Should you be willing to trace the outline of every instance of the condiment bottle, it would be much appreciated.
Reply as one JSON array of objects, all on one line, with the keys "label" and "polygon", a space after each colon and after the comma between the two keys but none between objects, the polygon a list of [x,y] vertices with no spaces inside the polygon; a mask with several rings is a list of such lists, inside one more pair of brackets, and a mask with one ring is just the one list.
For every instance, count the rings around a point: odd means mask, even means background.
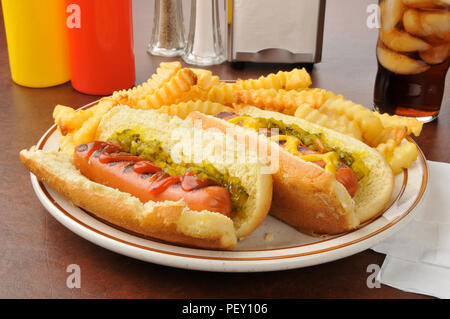
[{"label": "condiment bottle", "polygon": [[181,0],[155,0],[154,15],[154,23],[151,41],[148,47],[148,52],[154,55],[170,57],[178,56],[182,54],[184,50],[185,44],[184,29],[182,9],[182,4]]},{"label": "condiment bottle", "polygon": [[64,83],[70,80],[69,54],[68,52],[67,31],[65,25],[65,5],[64,0],[2,0],[2,7],[7,40],[11,75],[14,82],[27,87],[48,87]]},{"label": "condiment bottle", "polygon": [[132,87],[135,82],[135,67],[133,33],[132,6],[131,0],[66,0],[67,22],[67,27],[69,31],[69,43],[70,63],[72,78],[72,85],[77,91],[88,94],[101,95],[108,95],[115,91]]}]

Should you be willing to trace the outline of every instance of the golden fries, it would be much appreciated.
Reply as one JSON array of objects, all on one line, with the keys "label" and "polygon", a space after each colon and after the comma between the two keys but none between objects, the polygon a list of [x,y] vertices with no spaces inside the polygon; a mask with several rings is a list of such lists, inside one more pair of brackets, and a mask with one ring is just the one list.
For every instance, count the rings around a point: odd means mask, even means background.
[{"label": "golden fries", "polygon": [[151,94],[145,97],[145,99],[138,102],[136,106],[137,108],[148,109],[156,109],[164,105],[169,105],[175,103],[177,99],[182,93],[190,90],[192,86],[196,84],[197,78],[194,72],[189,69],[181,69],[168,82],[164,83],[161,87],[157,89]]},{"label": "golden fries", "polygon": [[294,115],[298,107],[304,104],[308,104],[315,108],[323,104],[326,98],[326,91],[322,89],[314,89],[297,91],[293,90],[288,91],[284,90],[266,89],[260,89],[256,90],[238,90],[233,93],[234,102],[238,104],[249,104],[263,109],[277,111],[290,115]]},{"label": "golden fries", "polygon": [[[105,97],[100,100],[98,104],[86,110],[68,111],[66,107],[57,106],[54,111],[55,121],[60,132],[60,150],[69,154],[73,154],[74,148],[77,145],[90,142],[94,139],[97,131],[97,128],[104,114],[119,103],[116,100],[110,97]],[[67,116],[64,118],[63,114],[69,114],[73,121],[70,121]],[[61,131],[66,129],[65,134]],[[71,130],[67,130],[68,127],[72,128]],[[68,126],[67,123],[71,123]]]},{"label": "golden fries", "polygon": [[76,111],[69,107],[61,105],[57,105],[54,109],[53,113],[53,117],[57,125],[60,132],[63,136],[68,134],[80,128],[87,119],[92,116],[94,110],[91,108],[86,110],[82,110]]},{"label": "golden fries", "polygon": [[241,88],[235,84],[237,83],[230,84],[222,83],[221,84],[213,87],[208,91],[207,99],[213,102],[215,102],[223,104],[228,106],[232,106],[234,102],[233,94]]},{"label": "golden fries", "polygon": [[275,74],[272,73],[266,76],[262,76],[257,79],[253,79],[243,80],[239,79],[236,81],[237,87],[244,90],[255,89],[282,89],[287,90],[302,89],[307,88],[312,84],[311,79],[309,74],[304,68],[300,69],[296,68],[288,72],[284,71],[280,71]]},{"label": "golden fries", "polygon": [[361,130],[359,128],[355,123],[349,120],[345,116],[335,115],[331,115],[323,113],[307,104],[304,104],[298,107],[294,115],[295,116],[325,127],[327,127],[337,131],[343,134],[349,135],[359,140],[362,140]]},{"label": "golden fries", "polygon": [[184,102],[176,104],[163,106],[157,110],[160,113],[165,113],[171,116],[177,116],[183,119],[185,119],[191,112],[196,111],[209,115],[215,115],[221,112],[232,112],[235,110],[222,104],[209,101],[204,101],[198,100],[196,101],[192,101]]},{"label": "golden fries", "polygon": [[301,69],[295,69],[289,72],[285,72],[280,75],[283,81],[284,80],[285,81],[284,88],[286,90],[291,90],[309,88],[312,83],[309,73],[303,68]]},{"label": "golden fries", "polygon": [[[395,173],[399,173],[405,168],[409,167],[417,157],[417,149],[413,143],[405,142],[404,138],[410,134],[419,135],[422,128],[422,122],[412,119],[373,112],[356,103],[345,99],[342,95],[318,88],[309,88],[311,81],[309,74],[303,69],[294,69],[288,72],[281,71],[254,79],[239,80],[234,83],[224,83],[210,71],[196,68],[183,68],[179,62],[161,63],[151,78],[142,84],[131,89],[114,92],[112,96],[102,98],[97,105],[85,110],[75,110],[67,106],[57,105],[52,114],[60,134],[60,150],[72,155],[75,145],[91,142],[95,138],[97,128],[104,114],[116,105],[125,104],[133,108],[155,109],[159,112],[185,119],[191,111],[197,111],[210,115],[214,115],[220,112],[233,112],[242,105],[251,105],[268,110],[276,111],[295,116],[353,137],[368,144],[385,156]],[[424,49],[421,53],[427,54],[437,62],[441,52],[429,52],[423,44],[405,37],[393,29],[386,34],[385,40],[387,45],[394,46],[398,43],[406,42],[417,50],[419,46]],[[382,49],[400,55],[383,46]],[[386,60],[393,59],[390,55]]]},{"label": "golden fries", "polygon": [[387,160],[393,170],[394,174],[398,174],[405,168],[409,168],[412,164],[418,157],[418,150],[415,144],[407,141],[401,144],[392,151],[392,153],[387,156]]},{"label": "golden fries", "polygon": [[142,84],[128,90],[117,91],[113,93],[112,97],[120,103],[118,104],[125,104],[133,107],[137,106],[140,101],[144,100],[148,95],[152,94],[154,90],[159,88],[165,83],[171,79],[181,68],[181,63],[177,62],[163,62],[157,69],[155,74],[153,74],[151,78]]},{"label": "golden fries", "polygon": [[308,88],[311,84],[311,78],[307,71],[304,69],[294,69],[291,71],[280,71],[275,74],[270,74],[266,76],[262,76],[257,79],[250,79],[244,80],[238,79],[234,84],[227,84],[223,83],[215,86],[210,89],[207,99],[216,102],[231,106],[235,103],[239,103],[234,100],[234,92],[260,89],[275,90],[292,90]]},{"label": "golden fries", "polygon": [[320,106],[319,110],[324,113],[334,114],[344,116],[355,123],[360,129],[362,133],[362,138],[365,143],[371,146],[376,146],[377,137],[383,132],[383,127],[381,121],[369,110],[363,107],[363,106],[341,98],[333,98],[328,100]]},{"label": "golden fries", "polygon": [[212,87],[220,84],[220,78],[217,76],[212,74],[212,72],[208,70],[201,69],[195,68],[191,68],[192,71],[196,74],[197,78],[197,83],[196,87],[197,87],[202,90],[208,90],[212,88]]},{"label": "golden fries", "polygon": [[382,114],[378,112],[374,112],[372,113],[381,120],[382,124],[385,128],[396,127],[407,127],[407,135],[414,134],[415,136],[419,136],[422,130],[423,122],[413,118],[402,117],[397,115],[390,115],[386,113]]}]

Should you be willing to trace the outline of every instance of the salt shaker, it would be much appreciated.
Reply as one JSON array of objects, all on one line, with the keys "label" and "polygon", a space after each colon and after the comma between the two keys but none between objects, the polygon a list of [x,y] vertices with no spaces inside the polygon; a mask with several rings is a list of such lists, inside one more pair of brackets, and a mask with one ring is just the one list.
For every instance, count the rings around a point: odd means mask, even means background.
[{"label": "salt shaker", "polygon": [[155,0],[154,23],[151,42],[148,46],[148,52],[154,55],[169,57],[179,56],[183,53],[185,46],[184,28],[182,10],[182,5],[181,0]]},{"label": "salt shaker", "polygon": [[222,63],[226,60],[224,50],[222,43],[219,18],[218,4],[218,0],[192,0],[191,7],[190,29],[188,39],[185,50],[182,56],[183,60],[189,64],[200,65],[204,66],[218,64]]}]

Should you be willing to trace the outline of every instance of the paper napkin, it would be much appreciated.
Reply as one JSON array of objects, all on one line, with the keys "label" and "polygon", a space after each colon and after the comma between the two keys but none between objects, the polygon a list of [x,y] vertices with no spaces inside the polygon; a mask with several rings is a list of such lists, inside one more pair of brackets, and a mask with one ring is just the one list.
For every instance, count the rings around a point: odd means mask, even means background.
[{"label": "paper napkin", "polygon": [[411,222],[395,234],[371,249],[387,255],[379,273],[378,279],[382,283],[405,291],[428,295],[440,298],[450,298],[450,164],[438,162],[427,161],[429,172],[429,177],[426,195],[418,207],[416,207],[419,211]]}]

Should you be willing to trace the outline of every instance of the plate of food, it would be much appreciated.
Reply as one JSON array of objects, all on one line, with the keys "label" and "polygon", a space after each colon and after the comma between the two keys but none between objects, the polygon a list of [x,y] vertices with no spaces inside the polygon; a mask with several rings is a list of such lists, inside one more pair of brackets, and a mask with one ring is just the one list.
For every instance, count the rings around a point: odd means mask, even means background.
[{"label": "plate of food", "polygon": [[283,71],[256,79],[224,82],[207,70],[183,68],[178,62],[161,64],[152,78],[138,87],[118,92],[76,110],[59,104],[54,111],[55,123],[34,146],[21,152],[21,160],[31,173],[31,182],[38,198],[51,215],[73,232],[102,247],[139,260],[180,268],[222,272],[246,272],[269,271],[306,267],[339,259],[366,250],[395,232],[415,216],[417,206],[425,193],[428,177],[425,157],[410,135],[420,135],[421,123],[415,120],[376,113],[324,89],[312,88],[309,74],[303,69]]}]

